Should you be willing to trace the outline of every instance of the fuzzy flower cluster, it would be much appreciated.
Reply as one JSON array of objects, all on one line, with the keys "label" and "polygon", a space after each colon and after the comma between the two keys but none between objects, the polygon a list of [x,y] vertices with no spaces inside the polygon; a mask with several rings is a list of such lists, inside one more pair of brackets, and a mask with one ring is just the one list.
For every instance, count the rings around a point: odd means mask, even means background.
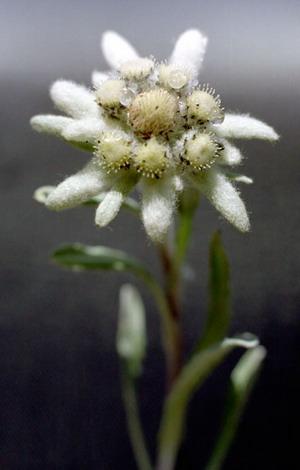
[{"label": "fuzzy flower cluster", "polygon": [[205,196],[225,218],[241,231],[249,230],[249,221],[246,209],[235,186],[236,182],[251,182],[249,177],[228,175],[228,167],[239,165],[243,158],[239,150],[231,143],[230,139],[253,138],[275,141],[278,137],[272,128],[264,123],[247,115],[227,114],[222,107],[220,99],[213,89],[198,82],[198,74],[205,54],[207,39],[197,30],[188,30],[180,36],[168,61],[160,63],[152,58],[141,58],[127,41],[114,32],[107,32],[103,35],[102,48],[104,55],[112,69],[109,73],[94,72],[92,78],[93,86],[91,90],[70,81],[59,80],[52,85],[50,93],[56,107],[67,115],[39,115],[32,118],[31,124],[37,131],[50,133],[93,153],[91,160],[77,173],[67,178],[50,192],[44,203],[51,209],[58,210],[74,207],[101,193],[105,193],[96,211],[95,223],[102,228],[115,218],[125,198],[135,187],[140,191],[142,199],[142,218],[147,233],[154,242],[161,242],[166,235],[181,195],[192,188]]}]

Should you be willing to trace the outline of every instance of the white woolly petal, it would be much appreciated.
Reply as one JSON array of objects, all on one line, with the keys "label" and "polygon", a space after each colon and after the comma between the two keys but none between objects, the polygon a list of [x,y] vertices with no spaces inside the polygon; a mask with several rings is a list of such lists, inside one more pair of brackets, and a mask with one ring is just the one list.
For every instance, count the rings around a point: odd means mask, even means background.
[{"label": "white woolly petal", "polygon": [[92,74],[92,83],[95,88],[98,88],[104,81],[108,79],[108,74],[107,74],[103,72],[95,71]]},{"label": "white woolly petal", "polygon": [[214,129],[219,136],[229,138],[237,138],[252,139],[252,138],[268,140],[273,141],[277,140],[279,137],[272,127],[257,119],[253,118],[248,115],[229,114],[225,114],[225,118],[222,124],[214,126]]},{"label": "white woolly petal", "polygon": [[51,192],[46,201],[46,206],[51,209],[56,210],[61,210],[75,207],[101,192],[106,190],[110,182],[106,175],[102,173],[98,166],[97,166],[91,161],[80,171],[76,174],[69,177],[61,183]]},{"label": "white woolly petal", "polygon": [[120,209],[123,202],[125,196],[124,193],[118,190],[110,190],[105,196],[103,200],[99,205],[96,212],[95,221],[98,226],[103,227],[109,224],[117,215]]},{"label": "white woolly petal", "polygon": [[58,80],[51,86],[50,95],[56,106],[62,111],[75,118],[90,117],[96,117],[99,112],[98,106],[95,101],[94,94],[86,88],[71,81]]},{"label": "white woolly petal", "polygon": [[253,179],[245,175],[235,175],[237,176],[230,178],[234,181],[240,183],[249,184],[253,184]]},{"label": "white woolly petal", "polygon": [[237,191],[224,174],[216,170],[210,170],[203,177],[199,186],[200,191],[204,194],[219,212],[231,223],[238,229],[243,232],[249,231],[250,225],[246,208]]},{"label": "white woolly petal", "polygon": [[62,134],[65,139],[70,141],[79,142],[87,142],[92,144],[96,143],[100,133],[108,127],[101,118],[91,118],[89,119],[82,119],[72,122],[72,124],[65,128]]},{"label": "white woolly petal", "polygon": [[122,175],[111,190],[107,193],[102,201],[99,205],[96,212],[95,218],[95,222],[98,226],[103,227],[109,224],[117,215],[125,198],[135,184],[136,182],[136,175],[129,174],[127,175]]},{"label": "white woolly petal", "polygon": [[168,229],[172,221],[173,213],[175,209],[176,199],[176,192],[174,186],[174,182],[170,179],[165,180],[155,181],[145,181],[143,189],[142,214],[143,222],[147,233],[154,242],[162,242],[166,235],[167,235]]},{"label": "white woolly petal", "polygon": [[61,136],[63,131],[66,127],[74,122],[72,118],[67,117],[63,116],[49,115],[38,115],[31,118],[30,123],[34,130],[51,134],[58,136]]},{"label": "white woolly petal", "polygon": [[111,67],[116,69],[124,62],[137,59],[138,55],[136,51],[130,44],[128,41],[114,31],[108,31],[103,34],[101,44],[103,54],[106,60]]},{"label": "white woolly petal", "polygon": [[226,140],[222,138],[221,143],[223,144],[224,148],[217,163],[221,164],[233,166],[240,164],[243,158],[243,156],[238,148],[231,144]]},{"label": "white woolly petal", "polygon": [[191,29],[183,33],[178,39],[176,43],[170,59],[170,64],[180,65],[192,71],[194,75],[197,75],[201,67],[204,57],[207,45],[208,39],[199,31],[195,29]]}]

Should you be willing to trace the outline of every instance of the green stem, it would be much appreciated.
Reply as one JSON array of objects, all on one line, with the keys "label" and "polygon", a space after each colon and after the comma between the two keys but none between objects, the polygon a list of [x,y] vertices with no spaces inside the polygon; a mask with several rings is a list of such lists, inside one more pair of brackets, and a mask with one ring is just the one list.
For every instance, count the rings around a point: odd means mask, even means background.
[{"label": "green stem", "polygon": [[167,386],[170,387],[178,373],[179,355],[180,350],[178,346],[180,342],[180,333],[177,321],[171,306],[170,301],[163,290],[153,277],[144,278],[144,279],[155,300],[162,319],[162,340],[166,358],[167,378]]},{"label": "green stem", "polygon": [[182,367],[183,338],[182,337],[180,306],[180,296],[182,271],[182,267],[186,254],[192,231],[192,226],[194,214],[199,202],[199,193],[191,190],[181,199],[179,211],[179,222],[175,237],[175,245],[173,250],[167,243],[158,246],[158,250],[160,258],[165,281],[164,292],[172,322],[172,334],[170,337],[170,354],[168,359],[167,382],[167,387],[170,391]]},{"label": "green stem", "polygon": [[142,428],[140,421],[138,406],[135,388],[134,380],[125,370],[123,365],[122,376],[122,389],[124,405],[126,413],[129,435],[137,465],[140,470],[152,470],[152,467],[149,455],[147,450]]},{"label": "green stem", "polygon": [[181,369],[182,363],[182,348],[183,344],[180,320],[179,293],[180,279],[180,270],[177,270],[175,264],[175,260],[166,245],[161,245],[159,248],[159,254],[164,275],[165,280],[164,293],[172,321],[172,334],[171,338],[172,344],[170,350],[171,354],[169,358],[167,372],[167,389],[170,390]]}]

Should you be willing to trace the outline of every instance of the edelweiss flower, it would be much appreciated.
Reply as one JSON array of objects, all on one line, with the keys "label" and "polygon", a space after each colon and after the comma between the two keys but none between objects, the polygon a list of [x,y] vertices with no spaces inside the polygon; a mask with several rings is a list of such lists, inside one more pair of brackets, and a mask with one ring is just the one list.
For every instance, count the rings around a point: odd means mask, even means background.
[{"label": "edelweiss flower", "polygon": [[96,224],[102,227],[111,222],[117,214],[126,196],[136,185],[142,195],[142,219],[148,234],[155,242],[161,242],[167,234],[180,193],[193,187],[206,196],[219,212],[240,231],[249,230],[249,221],[246,209],[232,181],[252,182],[248,177],[227,177],[226,166],[234,166],[242,162],[241,152],[226,139],[255,138],[273,141],[279,137],[274,130],[266,124],[247,115],[225,114],[219,97],[210,86],[198,84],[197,78],[205,53],[207,38],[196,30],[188,30],[179,37],[169,61],[165,63],[158,63],[152,58],[141,58],[127,41],[114,32],[105,32],[102,41],[102,50],[107,61],[113,70],[108,73],[94,72],[92,78],[94,89],[90,90],[73,82],[60,80],[54,83],[49,92],[57,108],[69,116],[51,115],[40,115],[32,118],[31,125],[38,131],[54,134],[74,144],[93,152],[93,156],[86,166],[76,174],[66,179],[51,192],[45,202],[50,209],[59,210],[74,207],[101,193],[106,193],[96,211]]}]

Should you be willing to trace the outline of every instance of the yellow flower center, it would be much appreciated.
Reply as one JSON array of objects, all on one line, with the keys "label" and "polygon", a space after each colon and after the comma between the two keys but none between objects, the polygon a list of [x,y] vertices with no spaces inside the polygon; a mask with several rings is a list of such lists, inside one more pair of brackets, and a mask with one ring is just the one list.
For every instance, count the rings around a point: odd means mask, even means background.
[{"label": "yellow flower center", "polygon": [[161,88],[153,88],[155,89],[141,93],[134,99],[129,108],[129,120],[134,130],[138,133],[145,137],[149,137],[152,135],[165,135],[175,127],[175,121],[177,109],[177,99],[167,91]]},{"label": "yellow flower center", "polygon": [[124,62],[120,67],[120,71],[121,75],[124,79],[131,80],[135,79],[140,80],[145,78],[150,74],[154,67],[154,62],[150,59],[144,58],[140,58],[135,60]]},{"label": "yellow flower center", "polygon": [[221,153],[221,146],[215,133],[214,124],[223,120],[224,113],[219,96],[207,85],[198,86],[189,69],[176,64],[158,63],[151,58],[140,58],[122,63],[117,71],[99,86],[95,91],[95,98],[101,109],[101,117],[108,132],[101,132],[95,150],[95,154],[102,167],[108,172],[124,171],[128,168],[146,178],[160,178],[168,174],[179,172],[199,172],[210,167]]},{"label": "yellow flower center", "polygon": [[97,103],[105,109],[109,111],[115,110],[121,107],[120,101],[122,96],[125,83],[124,81],[115,79],[117,80],[107,80],[103,82],[99,88],[95,91],[96,99]]},{"label": "yellow flower center", "polygon": [[147,177],[157,178],[161,177],[163,173],[168,166],[169,165],[166,146],[158,142],[156,138],[152,136],[152,138],[143,143],[142,143],[137,146],[136,153],[134,159],[134,165],[137,171]]},{"label": "yellow flower center", "polygon": [[200,170],[210,167],[213,162],[218,155],[219,148],[218,143],[208,134],[204,133],[195,134],[191,139],[186,141],[185,145],[184,160],[194,168]]},{"label": "yellow flower center", "polygon": [[129,167],[131,159],[131,142],[125,137],[127,136],[117,132],[112,131],[102,132],[95,149],[95,154],[100,160],[101,164],[108,172],[113,171],[117,171],[123,168]]},{"label": "yellow flower center", "polygon": [[223,117],[223,111],[220,106],[220,100],[208,91],[204,90],[195,90],[192,94],[187,97],[187,113],[188,121],[192,124],[197,124],[199,125],[207,123],[208,121],[212,121],[221,120]]}]

